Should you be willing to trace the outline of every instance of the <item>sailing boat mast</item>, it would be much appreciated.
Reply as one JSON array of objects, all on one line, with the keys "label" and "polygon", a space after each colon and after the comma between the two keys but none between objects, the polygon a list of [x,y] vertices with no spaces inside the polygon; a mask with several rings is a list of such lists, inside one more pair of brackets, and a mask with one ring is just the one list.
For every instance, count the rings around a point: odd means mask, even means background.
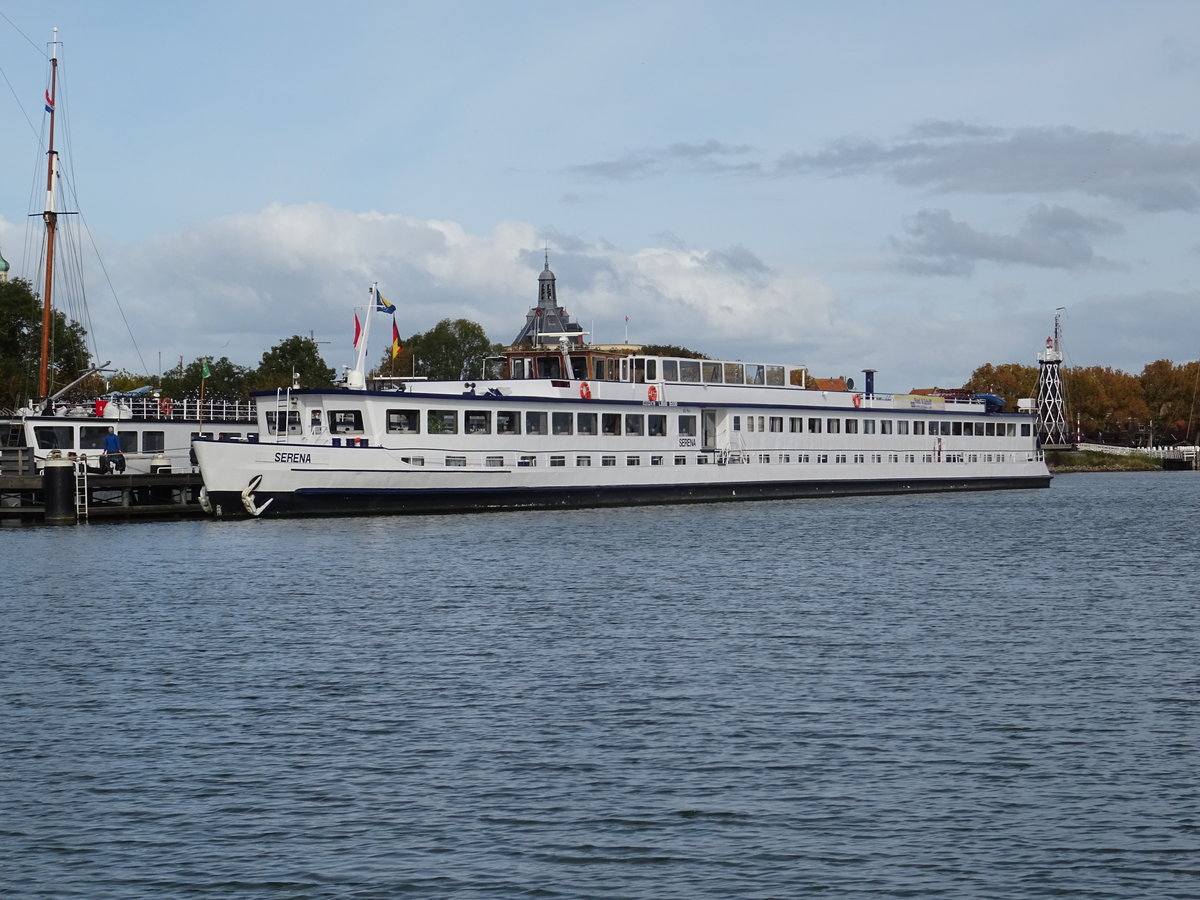
[{"label": "sailing boat mast", "polygon": [[49,395],[49,381],[48,377],[50,336],[52,317],[52,294],[55,238],[58,214],[54,209],[57,174],[57,154],[54,147],[55,127],[55,109],[57,74],[57,28],[54,28],[50,48],[51,82],[46,95],[46,110],[49,114],[49,128],[46,205],[43,214],[46,230],[45,276],[43,295],[43,307],[38,397],[45,400]]}]

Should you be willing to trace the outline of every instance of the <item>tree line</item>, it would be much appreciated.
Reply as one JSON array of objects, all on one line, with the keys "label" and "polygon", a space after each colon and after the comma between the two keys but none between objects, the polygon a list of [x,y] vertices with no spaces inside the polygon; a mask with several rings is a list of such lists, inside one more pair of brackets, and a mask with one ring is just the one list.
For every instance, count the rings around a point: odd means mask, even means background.
[{"label": "tree line", "polygon": [[[1137,375],[1100,366],[1060,368],[1072,433],[1077,425],[1084,439],[1129,444],[1197,443],[1196,407],[1200,385],[1200,362],[1178,364],[1158,359]],[[335,383],[336,372],[325,363],[313,338],[294,334],[265,351],[256,367],[241,366],[224,357],[199,357],[159,376],[123,371],[106,377],[93,376],[72,392],[83,399],[112,391],[126,391],[149,385],[172,398],[197,397],[203,378],[206,397],[243,401],[254,391],[293,387],[320,388]],[[398,353],[386,348],[372,374],[395,377],[421,377],[433,380],[477,380],[483,377],[487,359],[503,351],[503,345],[491,343],[481,325],[464,319],[444,319],[429,330],[402,338]],[[41,303],[28,281],[17,279],[0,285],[0,410],[22,407],[36,392],[42,321]],[[52,317],[50,374],[52,385],[66,385],[92,365],[84,328],[56,310]],[[995,393],[1005,398],[1008,411],[1015,411],[1017,398],[1037,397],[1038,367],[1008,363],[980,365],[962,388],[969,391]],[[704,354],[674,345],[648,345],[642,350],[653,355],[707,358]]]}]

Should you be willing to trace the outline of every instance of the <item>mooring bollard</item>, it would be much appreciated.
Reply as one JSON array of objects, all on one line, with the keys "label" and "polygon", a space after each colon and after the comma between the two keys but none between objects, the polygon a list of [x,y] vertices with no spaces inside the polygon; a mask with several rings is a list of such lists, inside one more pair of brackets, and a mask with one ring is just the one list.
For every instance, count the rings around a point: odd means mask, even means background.
[{"label": "mooring bollard", "polygon": [[76,524],[75,494],[76,488],[76,478],[75,463],[69,460],[59,459],[47,459],[43,469],[43,493],[45,512],[45,523],[53,525]]}]

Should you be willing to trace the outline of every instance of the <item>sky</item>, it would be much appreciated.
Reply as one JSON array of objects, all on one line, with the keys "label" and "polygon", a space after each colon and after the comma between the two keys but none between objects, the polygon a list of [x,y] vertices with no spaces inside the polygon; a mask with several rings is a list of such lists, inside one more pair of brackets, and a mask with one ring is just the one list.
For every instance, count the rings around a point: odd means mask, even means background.
[{"label": "sky", "polygon": [[[373,282],[397,310],[402,335],[425,331],[444,318],[470,318],[503,344],[520,332],[547,253],[562,306],[599,341],[667,342],[725,359],[806,364],[820,378],[876,369],[879,390],[961,385],[982,363],[1035,363],[1060,310],[1066,363],[1136,372],[1159,358],[1181,363],[1200,357],[1200,107],[1200,5],[1193,2],[773,2],[473,2],[209,0],[202,4],[76,0],[0,0],[0,250],[16,275],[36,281],[44,187],[46,52],[52,28],[59,28],[58,145],[75,215],[60,217],[82,240],[86,306],[63,308],[87,326],[99,359],[145,374],[208,355],[255,367],[265,351],[293,334],[312,335],[331,367],[352,363],[353,316]],[[371,359],[383,355],[391,329],[376,323]]]}]

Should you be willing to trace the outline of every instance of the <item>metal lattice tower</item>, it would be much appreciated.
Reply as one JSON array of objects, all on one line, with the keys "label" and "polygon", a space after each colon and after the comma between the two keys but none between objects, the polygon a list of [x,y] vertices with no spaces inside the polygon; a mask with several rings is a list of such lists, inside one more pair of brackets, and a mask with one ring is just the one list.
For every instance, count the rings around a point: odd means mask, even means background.
[{"label": "metal lattice tower", "polygon": [[1067,430],[1065,397],[1060,372],[1060,367],[1063,357],[1061,350],[1061,313],[1056,311],[1054,335],[1047,338],[1046,347],[1038,356],[1039,374],[1036,420],[1039,439],[1042,446],[1071,446]]}]

